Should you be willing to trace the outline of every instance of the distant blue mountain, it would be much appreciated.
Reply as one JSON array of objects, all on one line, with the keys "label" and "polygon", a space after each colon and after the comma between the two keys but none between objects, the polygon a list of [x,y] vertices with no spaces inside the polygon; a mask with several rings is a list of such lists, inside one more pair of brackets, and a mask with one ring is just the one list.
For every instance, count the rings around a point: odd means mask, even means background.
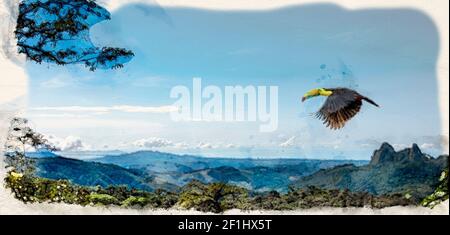
[{"label": "distant blue mountain", "polygon": [[67,179],[75,183],[83,185],[100,185],[105,187],[109,185],[122,185],[151,191],[158,188],[176,190],[193,180],[197,180],[204,183],[219,182],[229,183],[245,187],[253,191],[275,191],[286,192],[290,186],[297,187],[306,187],[311,185],[329,189],[347,189],[354,191],[368,192],[373,194],[396,193],[408,193],[419,198],[434,190],[442,170],[448,167],[448,155],[435,159],[421,152],[417,145],[407,149],[397,152],[389,144],[385,143],[373,155],[371,161],[289,159],[247,159],[225,158],[210,158],[188,155],[181,155],[152,151],[144,151],[115,155],[111,155],[86,161],[64,158],[59,156],[43,157],[46,153],[35,154],[39,176],[54,179]]},{"label": "distant blue mountain", "polygon": [[306,163],[316,165],[321,168],[325,168],[337,165],[349,163],[360,165],[367,164],[369,161],[361,160],[327,160],[305,159],[284,159],[280,158],[274,159],[235,158],[214,158],[189,155],[180,155],[155,151],[137,151],[137,152],[114,155],[107,155],[101,158],[91,159],[91,161],[106,163],[110,163],[130,168],[145,168],[153,172],[158,172],[163,173],[176,171],[177,172],[188,172],[195,170],[225,166],[233,167],[239,169],[255,167],[271,167],[279,165],[295,165],[301,163]]},{"label": "distant blue mountain", "polygon": [[253,190],[262,191],[273,190],[286,191],[291,183],[303,176],[309,175],[321,169],[324,169],[343,164],[350,164],[360,165],[367,164],[369,161],[337,160],[320,160],[298,159],[260,159],[214,158],[210,158],[188,155],[179,155],[154,151],[141,151],[137,152],[94,159],[90,160],[98,162],[118,165],[130,169],[138,169],[145,172],[159,182],[164,182],[171,184],[182,186],[194,179],[207,183],[216,182],[234,183],[248,188]]},{"label": "distant blue mountain", "polygon": [[44,150],[39,150],[41,151],[30,152],[26,152],[25,155],[30,158],[48,158],[55,157],[59,156],[50,151]]},{"label": "distant blue mountain", "polygon": [[124,154],[125,152],[118,150],[105,150],[97,151],[91,150],[93,151],[66,151],[56,152],[57,155],[62,156],[69,158],[83,160],[87,160],[104,157],[106,155],[111,155],[109,156]]},{"label": "distant blue mountain", "polygon": [[176,188],[176,186],[163,183],[156,182],[145,173],[138,170],[128,169],[115,165],[84,161],[56,156],[57,157],[43,158],[36,158],[37,175],[41,177],[52,179],[66,179],[76,184],[87,186],[98,186],[106,187],[112,185],[123,185],[128,187],[151,191],[158,188],[170,189],[171,190]]}]

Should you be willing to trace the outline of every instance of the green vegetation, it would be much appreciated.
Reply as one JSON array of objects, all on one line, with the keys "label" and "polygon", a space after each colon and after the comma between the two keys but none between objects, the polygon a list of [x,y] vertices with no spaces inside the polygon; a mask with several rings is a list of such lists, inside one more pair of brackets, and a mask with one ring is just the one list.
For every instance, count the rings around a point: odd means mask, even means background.
[{"label": "green vegetation", "polygon": [[244,209],[249,207],[249,199],[247,190],[243,188],[222,183],[218,183],[204,184],[199,181],[194,180],[185,186],[183,188],[177,203],[180,207],[188,209],[192,208],[204,212],[213,212],[217,213],[226,210],[235,208]]},{"label": "green vegetation", "polygon": [[91,192],[86,188],[73,185],[68,181],[64,180],[52,180],[25,175],[12,171],[7,174],[5,181],[7,187],[11,188],[16,198],[26,203],[37,202],[62,202],[72,204],[86,205],[90,203],[90,196]]},{"label": "green vegetation", "polygon": [[396,194],[376,196],[366,193],[358,193],[345,190],[336,190],[320,189],[312,186],[302,189],[291,188],[288,193],[283,194],[273,191],[266,193],[253,193],[242,187],[221,183],[204,184],[195,180],[186,185],[178,192],[172,192],[161,190],[150,192],[128,188],[124,186],[112,186],[105,188],[99,187],[88,187],[76,185],[66,180],[54,180],[26,175],[11,170],[5,179],[6,187],[11,189],[16,198],[26,203],[43,202],[62,202],[72,204],[99,206],[119,206],[127,208],[161,208],[166,209],[174,207],[176,208],[193,209],[205,212],[219,213],[230,209],[253,210],[259,209],[272,210],[290,210],[317,207],[365,207],[380,208],[397,205],[418,205],[414,200],[409,199],[407,195]]},{"label": "green vegetation", "polygon": [[435,192],[423,199],[422,204],[424,206],[426,206],[432,208],[438,204],[444,201],[449,199],[448,185],[449,181],[448,180],[448,176],[449,170],[447,169],[442,172],[440,179],[440,183],[438,187],[436,188]]},{"label": "green vegetation", "polygon": [[408,198],[401,194],[372,195],[366,192],[352,192],[346,189],[345,190],[331,189],[323,189],[312,186],[300,189],[292,189],[286,194],[279,194],[276,190],[264,195],[254,197],[251,202],[251,209],[285,210],[302,209],[317,207],[360,207],[381,208],[399,205],[403,206],[410,205],[417,205],[416,202]]},{"label": "green vegetation", "polygon": [[122,186],[111,186],[106,188],[98,187],[86,187],[73,184],[66,180],[54,180],[26,175],[14,171],[10,171],[5,178],[6,187],[11,189],[16,198],[26,203],[43,202],[61,202],[70,204],[89,205],[99,205],[108,206],[113,205],[117,206],[132,207],[170,208],[176,204],[178,197],[176,194],[161,190],[157,190],[153,192],[140,191]]},{"label": "green vegetation", "polygon": [[118,200],[114,197],[110,195],[106,194],[91,193],[89,196],[89,200],[92,204],[99,205],[118,205],[120,204]]}]

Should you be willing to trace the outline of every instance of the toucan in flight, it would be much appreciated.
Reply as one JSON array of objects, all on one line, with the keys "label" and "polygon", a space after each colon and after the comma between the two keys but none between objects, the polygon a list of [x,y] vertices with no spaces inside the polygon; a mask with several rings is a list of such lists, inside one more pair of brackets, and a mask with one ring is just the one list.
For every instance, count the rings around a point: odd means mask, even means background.
[{"label": "toucan in flight", "polygon": [[377,107],[380,107],[375,102],[353,90],[346,88],[320,88],[316,89],[313,89],[307,92],[302,98],[302,102],[312,97],[321,96],[326,96],[328,97],[323,105],[319,111],[314,114],[318,119],[322,120],[324,124],[328,127],[334,130],[344,127],[345,123],[352,118],[359,112],[362,105],[362,100],[363,100]]}]

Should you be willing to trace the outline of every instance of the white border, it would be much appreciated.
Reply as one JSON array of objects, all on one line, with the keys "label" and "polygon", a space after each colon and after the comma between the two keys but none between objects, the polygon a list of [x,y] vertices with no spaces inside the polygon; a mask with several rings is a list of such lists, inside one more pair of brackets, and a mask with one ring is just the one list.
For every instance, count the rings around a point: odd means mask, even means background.
[{"label": "white border", "polygon": [[[160,0],[156,1],[130,0],[100,0],[111,12],[124,4],[132,2],[148,2],[158,4],[163,7],[185,7],[202,8],[218,10],[265,10],[307,3],[333,3],[349,9],[357,10],[363,8],[410,8],[422,11],[432,19],[438,29],[440,41],[440,48],[437,65],[437,77],[441,115],[442,134],[448,139],[449,135],[449,31],[449,1],[445,0],[333,0],[323,1],[301,0],[184,0]],[[16,114],[26,107],[25,100],[28,84],[26,74],[21,66],[24,57],[15,57],[13,62],[0,53],[0,147],[3,143],[7,118]],[[173,210],[168,211],[160,210],[143,210],[139,211],[118,209],[84,207],[73,205],[40,204],[36,205],[26,205],[12,197],[9,191],[5,190],[0,183],[0,214],[193,214],[198,214],[198,212]],[[251,214],[285,214],[289,213],[294,214],[448,214],[448,201],[434,210],[423,208],[397,207],[374,210],[365,208],[347,209],[335,208],[306,210],[287,212],[273,212],[255,211]],[[14,26],[5,21],[10,13],[5,7],[15,0],[2,0],[0,7],[0,21],[2,25],[0,41],[3,49],[5,45],[5,33],[12,32]],[[0,161],[0,179],[3,178],[4,170],[3,161]],[[230,211],[229,214],[238,214],[243,213],[238,211]],[[449,152],[448,145],[445,151]]]}]

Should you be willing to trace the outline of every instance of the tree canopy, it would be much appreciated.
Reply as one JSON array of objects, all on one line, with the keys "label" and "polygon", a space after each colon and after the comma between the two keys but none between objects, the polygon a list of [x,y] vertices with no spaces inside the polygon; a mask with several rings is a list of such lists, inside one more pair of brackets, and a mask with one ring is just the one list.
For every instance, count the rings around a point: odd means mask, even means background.
[{"label": "tree canopy", "polygon": [[103,47],[98,47],[94,46],[89,37],[89,30],[91,26],[101,21],[110,19],[110,13],[105,9],[99,6],[92,0],[23,0],[19,5],[19,12],[15,34],[17,40],[18,52],[25,54],[27,59],[40,63],[45,62],[54,63],[60,65],[83,63],[92,71],[98,68],[107,69],[122,68],[123,64],[131,60],[134,55],[132,51],[123,48]]}]

